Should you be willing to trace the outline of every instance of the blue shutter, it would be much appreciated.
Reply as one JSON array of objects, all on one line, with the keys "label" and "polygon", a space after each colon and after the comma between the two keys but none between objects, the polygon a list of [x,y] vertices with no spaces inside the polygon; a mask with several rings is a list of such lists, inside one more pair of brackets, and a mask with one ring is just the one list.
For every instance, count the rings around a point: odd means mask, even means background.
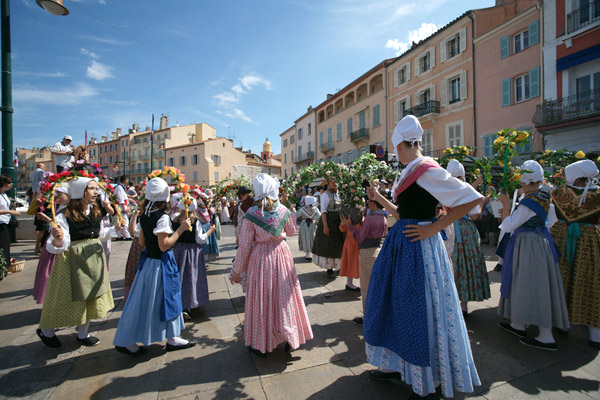
[{"label": "blue shutter", "polygon": [[351,116],[347,121],[347,131],[348,129],[347,136],[349,137],[351,136],[353,121]]},{"label": "blue shutter", "polygon": [[323,132],[322,130],[319,134],[319,142],[320,146],[323,146]]},{"label": "blue shutter", "polygon": [[373,127],[376,127],[380,125],[380,107],[379,105],[375,105],[373,108]]},{"label": "blue shutter", "polygon": [[510,43],[509,36],[504,36],[503,38],[502,36],[500,43],[501,59],[508,57],[510,54],[509,41]]},{"label": "blue shutter", "polygon": [[510,91],[511,79],[507,78],[502,80],[502,105],[503,107],[507,106],[511,104],[511,96]]},{"label": "blue shutter", "polygon": [[529,25],[529,46],[536,45],[539,41],[539,20],[536,20]]},{"label": "blue shutter", "polygon": [[484,137],[484,156],[489,157],[493,156],[493,142],[495,139],[497,135],[495,134],[490,134],[485,136]]},{"label": "blue shutter", "polygon": [[530,86],[530,98],[532,98],[540,96],[540,67],[538,66],[530,70],[530,80],[529,78]]}]

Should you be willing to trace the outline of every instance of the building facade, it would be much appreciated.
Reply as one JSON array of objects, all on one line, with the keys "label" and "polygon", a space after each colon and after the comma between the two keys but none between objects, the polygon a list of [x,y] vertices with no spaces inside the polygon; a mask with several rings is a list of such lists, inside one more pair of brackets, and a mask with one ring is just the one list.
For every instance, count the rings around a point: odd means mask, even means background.
[{"label": "building facade", "polygon": [[281,154],[282,158],[281,163],[282,177],[285,179],[296,171],[298,170],[294,162],[295,158],[297,154],[295,140],[296,142],[296,125],[293,125],[282,133],[280,134],[281,144]]},{"label": "building facade", "polygon": [[295,170],[310,165],[315,162],[315,150],[316,136],[315,132],[316,124],[316,111],[310,106],[304,115],[295,121],[296,133],[295,141],[296,145],[295,158],[293,162],[295,165]]}]

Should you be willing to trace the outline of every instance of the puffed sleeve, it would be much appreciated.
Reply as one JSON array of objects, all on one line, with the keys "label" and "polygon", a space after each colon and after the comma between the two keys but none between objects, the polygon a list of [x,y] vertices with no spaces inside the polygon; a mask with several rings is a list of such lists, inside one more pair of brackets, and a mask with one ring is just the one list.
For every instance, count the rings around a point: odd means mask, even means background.
[{"label": "puffed sleeve", "polygon": [[162,233],[172,234],[173,232],[170,219],[168,215],[164,213],[161,217],[157,222],[157,224],[153,231],[155,235]]},{"label": "puffed sleeve", "polygon": [[111,240],[111,239],[116,237],[115,227],[114,225],[106,227],[103,227],[102,224],[99,233],[99,239],[103,242]]},{"label": "puffed sleeve", "polygon": [[512,232],[518,228],[524,223],[536,215],[532,210],[524,206],[520,206],[515,209],[514,212],[503,221],[500,226],[500,229],[507,233]]},{"label": "puffed sleeve", "polygon": [[440,202],[444,206],[448,208],[453,208],[484,197],[470,185],[453,177],[443,168],[431,168],[421,175],[417,180],[417,184],[428,192]]},{"label": "puffed sleeve", "polygon": [[548,229],[552,227],[558,220],[554,204],[551,203],[549,207],[548,215],[547,220],[547,225]]},{"label": "puffed sleeve", "polygon": [[208,236],[207,236],[202,227],[202,225],[200,221],[196,221],[196,223],[195,240],[197,244],[205,244],[207,241]]},{"label": "puffed sleeve", "polygon": [[62,246],[56,248],[52,243],[55,238],[52,233],[46,243],[46,249],[49,253],[56,254],[60,254],[67,250],[70,245],[70,235],[69,226],[64,215],[61,213],[56,216],[56,221],[58,225],[62,228],[63,232],[63,237]]}]

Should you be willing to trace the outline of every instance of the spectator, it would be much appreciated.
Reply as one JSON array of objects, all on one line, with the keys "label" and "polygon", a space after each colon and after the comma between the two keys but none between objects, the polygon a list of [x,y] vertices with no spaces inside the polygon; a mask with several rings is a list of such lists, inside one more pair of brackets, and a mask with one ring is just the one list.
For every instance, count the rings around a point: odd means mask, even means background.
[{"label": "spectator", "polygon": [[32,191],[34,194],[39,192],[39,183],[40,181],[43,177],[46,171],[46,169],[45,164],[41,163],[37,163],[37,168],[33,173],[31,179],[32,179],[32,183],[31,187]]},{"label": "spectator", "polygon": [[52,148],[52,154],[54,157],[56,168],[56,172],[59,173],[70,166],[73,150],[70,144],[72,141],[72,136],[66,135],[61,142],[57,142]]},{"label": "spectator", "polygon": [[13,183],[11,178],[5,175],[0,175],[0,250],[2,250],[7,265],[10,265],[10,245],[9,224],[11,217],[20,215],[20,212],[11,209],[11,202],[6,194],[12,187]]}]

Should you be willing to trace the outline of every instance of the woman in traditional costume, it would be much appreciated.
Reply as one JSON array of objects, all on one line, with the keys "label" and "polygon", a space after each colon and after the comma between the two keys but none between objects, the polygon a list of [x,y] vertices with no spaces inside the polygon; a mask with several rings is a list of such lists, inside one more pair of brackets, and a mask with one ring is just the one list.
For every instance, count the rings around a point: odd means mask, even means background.
[{"label": "woman in traditional costume", "polygon": [[208,235],[207,241],[202,245],[205,263],[209,260],[209,256],[216,257],[220,252],[215,230],[217,229],[213,222],[209,207],[207,207],[207,202],[209,201],[209,197],[204,193],[200,193],[197,203],[197,210],[196,214],[204,232],[208,232],[213,225],[215,228],[210,235]]},{"label": "woman in traditional costume", "polygon": [[565,291],[570,323],[587,325],[589,329],[589,344],[596,349],[600,348],[600,233],[599,225],[600,221],[600,191],[594,180],[598,177],[598,169],[592,160],[582,160],[566,166],[565,171],[567,184],[561,186],[552,192],[552,200],[556,207],[559,220],[551,229],[552,235],[562,256],[560,260],[560,268]]},{"label": "woman in traditional costume", "polygon": [[254,179],[253,184],[256,205],[250,208],[245,215],[246,220],[241,228],[239,248],[235,260],[231,279],[231,283],[241,283],[241,273],[247,272],[247,292],[245,306],[244,335],[245,343],[251,351],[260,357],[264,357],[281,343],[286,343],[285,350],[289,351],[297,348],[313,337],[308,316],[304,302],[292,255],[285,240],[296,233],[295,215],[278,201],[279,181],[262,172]]},{"label": "woman in traditional costume", "polygon": [[[538,190],[544,181],[543,169],[537,161],[529,160],[522,164],[521,169],[531,171],[523,174],[521,178],[523,197],[516,209],[510,215],[510,199],[505,193],[500,196],[503,207],[503,220],[500,227],[504,232],[511,234],[506,250],[502,271],[501,297],[497,312],[511,322],[500,322],[501,328],[519,337],[522,344],[546,350],[556,350],[557,346],[552,333],[552,326],[565,331],[569,326],[568,316],[559,264],[558,252],[547,226],[552,226],[556,221],[556,217],[549,193]],[[526,325],[538,325],[539,334],[536,338],[526,337]]]},{"label": "woman in traditional costume", "polygon": [[124,280],[124,299],[127,299],[135,278],[135,273],[140,261],[141,255],[145,248],[143,244],[140,243],[139,238],[141,228],[138,221],[140,213],[140,209],[137,209],[134,213],[128,227],[129,233],[133,239],[130,248],[126,264]]},{"label": "woman in traditional costume", "polygon": [[191,225],[189,219],[183,220],[177,230],[173,231],[170,218],[165,212],[169,207],[170,190],[167,183],[161,178],[153,178],[146,184],[144,211],[140,218],[141,230],[139,240],[145,245],[146,249],[141,258],[134,282],[120,318],[113,343],[117,351],[134,356],[143,354],[148,351],[146,347],[139,347],[138,342],[147,345],[167,339],[166,351],[182,350],[194,346],[195,342],[178,337],[184,326],[182,311],[180,277],[172,249],[178,239]]},{"label": "woman in traditional costume", "polygon": [[[484,256],[480,246],[480,235],[474,223],[471,219],[471,216],[479,215],[481,211],[479,205],[467,214],[463,216],[453,224],[455,240],[451,257],[454,274],[454,279],[459,297],[461,301],[461,306],[464,316],[468,314],[467,301],[483,301],[491,297],[489,279]],[[465,182],[465,170],[462,164],[458,161],[454,159],[448,163],[447,170],[451,176]]]},{"label": "woman in traditional costume", "polygon": [[[373,183],[368,192],[369,198],[381,204],[399,220],[388,233],[372,270],[366,302],[363,328],[368,362],[380,368],[369,373],[376,380],[401,379],[412,386],[415,398],[433,393],[440,384],[443,396],[452,397],[455,389],[461,392],[473,392],[473,385],[481,385],[475,366],[449,260],[440,231],[460,218],[480,203],[482,196],[469,185],[453,177],[431,158],[422,156],[420,146],[423,130],[417,118],[409,114],[399,122],[393,133],[392,142],[398,161],[406,166],[392,190],[397,207],[378,192]],[[450,210],[440,219],[435,219],[438,202]]]},{"label": "woman in traditional costume", "polygon": [[321,214],[319,210],[316,206],[316,199],[311,196],[304,196],[304,205],[297,214],[297,218],[300,224],[299,231],[300,231],[299,238],[300,238],[299,249],[305,252],[305,261],[312,261],[311,253],[313,246],[316,231],[317,227],[317,223],[320,218]]},{"label": "woman in traditional costume", "polygon": [[57,255],[49,278],[39,327],[37,334],[45,345],[52,348],[61,347],[61,342],[55,334],[56,328],[78,326],[77,342],[85,346],[93,346],[99,344],[99,339],[88,334],[89,325],[92,319],[102,319],[114,306],[105,256],[101,241],[110,239],[114,234],[114,228],[101,228],[101,220],[107,213],[108,202],[102,205],[98,197],[98,183],[93,179],[80,177],[70,181],[69,188],[70,200],[67,206],[56,217],[57,226],[52,228],[51,235],[46,244],[46,248],[49,252]]},{"label": "woman in traditional costume", "polygon": [[338,269],[340,266],[344,242],[344,238],[342,233],[339,228],[341,220],[339,215],[341,210],[341,201],[337,189],[337,185],[331,178],[328,182],[328,190],[320,195],[320,204],[321,218],[317,227],[314,244],[312,249],[313,257],[313,262],[318,266],[327,270],[328,277],[333,278],[335,277],[334,269]]},{"label": "woman in traditional costume", "polygon": [[231,222],[229,209],[229,205],[226,197],[222,197],[220,200],[221,209],[220,216],[221,223],[226,224],[230,223]]}]

